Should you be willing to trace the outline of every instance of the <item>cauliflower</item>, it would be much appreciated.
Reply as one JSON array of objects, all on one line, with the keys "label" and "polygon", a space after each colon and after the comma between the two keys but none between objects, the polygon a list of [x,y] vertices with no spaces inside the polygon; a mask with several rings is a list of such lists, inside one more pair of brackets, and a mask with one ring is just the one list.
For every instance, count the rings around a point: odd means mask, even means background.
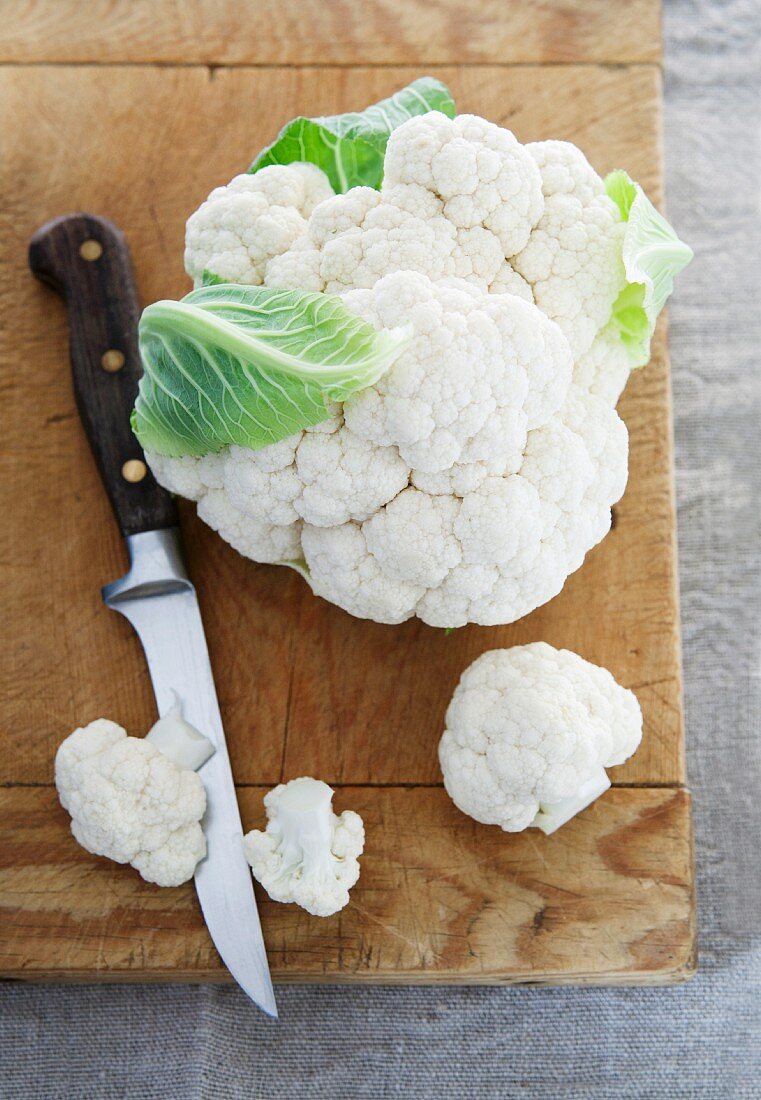
[{"label": "cauliflower", "polygon": [[[169,458],[146,450],[151,469],[164,487],[198,501],[199,515],[242,553],[258,561],[297,566],[318,594],[359,617],[396,624],[416,615],[433,626],[510,623],[553,597],[610,528],[610,509],[625,490],[628,458],[627,431],[614,409],[633,362],[615,320],[628,279],[622,254],[633,185],[625,176],[615,201],[579,149],[561,140],[521,145],[510,131],[478,117],[431,112],[410,118],[389,134],[379,190],[357,185],[337,195],[314,165],[270,166],[215,192],[188,223],[188,270],[280,288],[339,295],[343,305],[379,330],[411,333],[406,349],[376,382],[327,407],[325,421],[258,450],[236,445],[202,457]],[[650,214],[663,241],[677,238],[649,205],[642,207],[645,244]],[[229,211],[231,232],[218,232]]]},{"label": "cauliflower", "polygon": [[307,229],[307,219],[317,205],[334,193],[324,173],[313,165],[298,163],[286,166],[269,166],[254,175],[240,174],[225,186],[216,188],[188,221],[186,231],[185,263],[186,271],[198,286],[207,270],[223,281],[258,285],[262,283],[267,262],[288,249]]},{"label": "cauliflower", "polygon": [[459,809],[479,821],[513,833],[534,825],[549,835],[582,810],[611,785],[604,768],[624,763],[638,747],[642,734],[642,716],[635,694],[617,684],[610,673],[567,650],[557,650],[543,642],[485,653],[464,671],[448,709],[438,752],[447,791]]},{"label": "cauliflower", "polygon": [[200,822],[206,810],[206,797],[202,781],[195,771],[214,751],[207,739],[183,721],[176,706],[142,739],[128,737],[124,729],[108,719],[98,719],[72,733],[60,745],[55,758],[55,779],[61,804],[71,814],[71,830],[77,842],[89,852],[135,867],[146,881],[163,886],[177,886],[191,878],[199,861],[206,855],[206,843]]},{"label": "cauliflower", "polygon": [[410,344],[379,382],[349,398],[325,423],[257,451],[235,446],[204,458],[147,456],[155,475],[165,487],[199,501],[199,515],[241,552],[262,562],[304,562],[314,591],[353,614],[383,622],[401,622],[415,614],[435,627],[510,622],[554,596],[610,526],[610,506],[625,489],[628,439],[624,425],[606,401],[572,384],[572,357],[562,332],[536,306],[511,294],[491,294],[463,281],[434,282],[426,275],[405,271],[386,275],[370,289],[348,292],[343,300],[354,311],[379,326],[393,327],[403,320],[413,328]]},{"label": "cauliflower", "polygon": [[245,851],[254,875],[275,902],[294,902],[314,916],[330,916],[348,904],[350,890],[358,880],[360,872],[358,859],[364,848],[364,829],[361,817],[353,811],[345,811],[338,817],[332,811],[333,790],[325,783],[305,776],[277,786],[264,797],[268,820],[266,831],[252,830],[244,838]]}]

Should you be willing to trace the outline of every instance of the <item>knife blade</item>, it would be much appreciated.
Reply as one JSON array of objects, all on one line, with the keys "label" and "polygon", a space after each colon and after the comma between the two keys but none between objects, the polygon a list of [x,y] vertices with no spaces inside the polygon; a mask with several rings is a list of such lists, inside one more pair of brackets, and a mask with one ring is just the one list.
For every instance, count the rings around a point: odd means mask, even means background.
[{"label": "knife blade", "polygon": [[174,500],[154,480],[128,423],[140,375],[137,335],[139,309],[129,253],[123,234],[105,219],[88,214],[71,214],[45,224],[31,239],[28,258],[33,273],[65,298],[69,315],[71,365],[76,401],[103,482],[130,555],[130,568],[125,576],[102,588],[104,604],[128,618],[142,642],[160,716],[172,707],[175,691],[182,703],[184,717],[212,741],[216,751],[199,771],[207,793],[207,809],[203,823],[208,852],[195,871],[195,886],[208,931],[227,968],[249,997],[272,1018],[278,1016],[249,867],[243,852],[242,826],[196,591],[186,572]]}]

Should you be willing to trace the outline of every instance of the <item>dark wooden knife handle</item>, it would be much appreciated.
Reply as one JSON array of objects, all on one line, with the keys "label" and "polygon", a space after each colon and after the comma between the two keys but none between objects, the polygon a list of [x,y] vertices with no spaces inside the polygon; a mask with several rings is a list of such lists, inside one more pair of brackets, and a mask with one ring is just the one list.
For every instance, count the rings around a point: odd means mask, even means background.
[{"label": "dark wooden knife handle", "polygon": [[83,212],[56,218],[40,228],[29,243],[29,264],[36,277],[56,290],[66,300],[69,322],[70,354],[74,391],[79,413],[122,534],[127,536],[175,525],[178,519],[173,497],[158,485],[145,463],[143,451],[131,430],[130,419],[141,373],[137,336],[140,311],[128,247],[124,235],[106,219]]}]

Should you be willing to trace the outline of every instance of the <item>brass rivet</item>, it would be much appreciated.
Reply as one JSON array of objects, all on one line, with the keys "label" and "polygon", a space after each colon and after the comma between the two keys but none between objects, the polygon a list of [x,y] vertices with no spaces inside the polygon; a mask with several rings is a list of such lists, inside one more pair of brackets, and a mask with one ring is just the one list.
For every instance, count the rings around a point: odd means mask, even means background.
[{"label": "brass rivet", "polygon": [[81,245],[79,249],[79,253],[82,258],[87,261],[92,261],[96,260],[101,256],[103,251],[102,246],[96,239],[86,239]]},{"label": "brass rivet", "polygon": [[147,468],[145,463],[140,460],[134,459],[126,461],[123,465],[121,472],[125,480],[131,483],[137,483],[143,480],[147,473]]},{"label": "brass rivet", "polygon": [[110,373],[114,373],[120,370],[124,365],[125,361],[125,357],[123,353],[117,349],[110,349],[105,352],[101,358],[101,365],[104,370]]}]

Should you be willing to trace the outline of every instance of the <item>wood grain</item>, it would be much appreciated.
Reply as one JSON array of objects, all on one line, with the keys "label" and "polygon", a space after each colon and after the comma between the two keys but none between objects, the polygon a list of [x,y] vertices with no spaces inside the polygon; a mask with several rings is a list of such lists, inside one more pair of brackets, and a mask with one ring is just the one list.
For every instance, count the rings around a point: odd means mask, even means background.
[{"label": "wood grain", "polygon": [[[275,978],[283,981],[664,983],[689,976],[695,963],[689,800],[684,781],[668,368],[662,330],[650,366],[633,378],[620,408],[632,435],[630,482],[611,533],[552,603],[506,628],[465,628],[449,636],[414,621],[395,628],[360,621],[313,597],[294,573],[245,561],[198,521],[191,506],[181,508],[191,571],[196,579],[246,826],[261,824],[263,786],[310,771],[339,786],[336,805],[361,811],[369,832],[362,877],[349,909],[325,922],[260,899]],[[143,301],[181,295],[188,288],[181,266],[184,219],[212,187],[243,168],[286,119],[300,113],[335,112],[382,97],[419,73],[411,68],[176,68],[64,65],[0,69],[5,154],[0,165],[0,309],[13,323],[0,327],[0,415],[4,434],[0,488],[1,602],[5,634],[0,695],[0,974],[28,978],[227,980],[202,925],[191,887],[160,892],[133,873],[78,850],[50,785],[55,746],[75,725],[106,714],[141,735],[154,718],[154,705],[140,645],[126,622],[102,607],[98,587],[125,571],[125,554],[77,417],[69,376],[65,311],[25,270],[26,245],[39,224],[66,210],[89,209],[114,219],[127,233]],[[435,750],[447,701],[462,669],[483,650],[542,638],[604,664],[640,697],[645,718],[644,744],[633,760],[613,774],[618,787],[551,839],[532,831],[515,837],[476,824],[457,812],[441,789]],[[481,66],[432,69],[452,86],[461,110],[478,112],[512,128],[523,141],[556,136],[576,141],[602,173],[621,164],[660,200],[660,75],[653,66]],[[125,20],[122,58],[129,58],[138,5],[97,5],[102,18]],[[26,24],[52,8],[33,2],[24,6]],[[171,6],[158,4],[156,48],[161,49],[162,14]],[[431,8],[432,30],[446,8]],[[65,2],[73,26],[84,24]],[[78,38],[62,34],[62,51]]]},{"label": "wood grain", "polygon": [[0,61],[20,63],[38,62],[95,63],[134,62],[285,65],[312,64],[415,64],[538,62],[658,62],[661,55],[660,8],[659,0],[481,0],[466,5],[460,0],[304,0],[3,0],[0,27]]},{"label": "wood grain", "polygon": [[[6,751],[0,760],[0,782],[48,783],[55,745],[74,726],[99,715],[113,716],[137,734],[148,728],[155,711],[139,645],[128,625],[101,607],[98,587],[125,571],[124,552],[76,415],[69,377],[65,310],[27,274],[24,255],[29,237],[50,216],[65,209],[90,209],[110,217],[127,232],[143,301],[181,295],[188,286],[181,265],[184,219],[211,187],[240,169],[286,118],[308,107],[327,112],[388,93],[410,75],[398,70],[229,70],[210,77],[200,69],[63,68],[7,70],[0,75],[0,90],[9,120],[3,167],[7,205],[0,213],[0,294],[5,316],[15,318],[2,335],[5,385],[0,397],[5,436],[1,496],[6,583],[2,592],[4,621],[15,645],[4,661],[0,717]],[[269,783],[307,771],[343,783],[439,782],[435,746],[447,700],[463,667],[485,649],[543,638],[607,665],[622,682],[636,689],[644,707],[647,734],[640,752],[613,776],[621,783],[682,783],[683,773],[667,366],[662,342],[653,364],[634,378],[621,407],[632,434],[631,480],[613,531],[554,601],[518,624],[503,628],[466,628],[449,637],[416,621],[394,628],[360,621],[313,597],[298,576],[245,561],[183,509],[191,569],[197,581],[237,778],[245,784]],[[653,70],[604,69],[440,69],[462,107],[504,122],[526,140],[554,135],[578,141],[601,172],[622,164],[658,196],[658,78]]]},{"label": "wood grain", "polygon": [[[348,907],[333,918],[314,919],[296,906],[273,904],[256,888],[274,981],[420,983],[671,983],[689,977],[695,965],[688,793],[680,790],[615,789],[550,839],[535,830],[511,836],[460,815],[442,789],[349,788],[336,793],[337,809],[354,808],[364,817],[368,840],[361,876]],[[0,977],[54,979],[230,981],[206,933],[191,886],[160,890],[145,884],[133,870],[85,854],[68,834],[67,818],[49,787],[0,791]],[[261,825],[263,789],[247,788],[238,791],[245,828]]]}]

